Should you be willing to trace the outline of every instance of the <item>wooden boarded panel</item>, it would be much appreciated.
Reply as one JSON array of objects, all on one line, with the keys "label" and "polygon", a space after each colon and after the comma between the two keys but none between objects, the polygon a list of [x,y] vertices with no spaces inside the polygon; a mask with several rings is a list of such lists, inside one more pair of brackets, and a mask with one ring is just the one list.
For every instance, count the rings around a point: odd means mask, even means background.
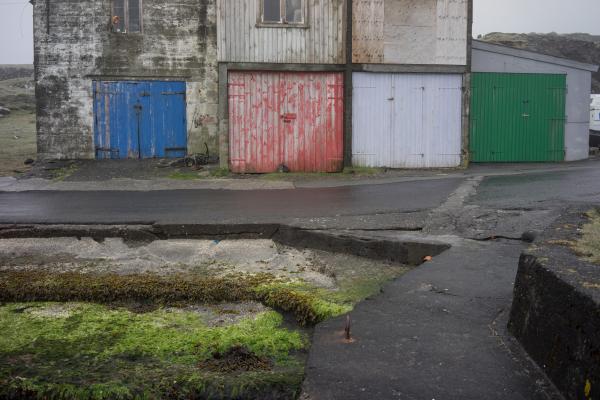
[{"label": "wooden boarded panel", "polygon": [[237,173],[264,173],[275,172],[280,165],[285,165],[293,172],[336,172],[341,170],[343,162],[343,73],[287,73],[265,72],[229,72],[229,83],[230,169]]},{"label": "wooden boarded panel", "polygon": [[136,81],[115,81],[101,82],[94,82],[95,145],[97,159],[154,158],[173,158],[184,157],[187,152],[186,117],[186,82]]},{"label": "wooden boarded panel", "polygon": [[346,34],[345,5],[343,0],[307,0],[305,20],[306,27],[266,27],[258,25],[260,0],[218,0],[218,20],[217,25],[218,35],[218,59],[222,62],[290,63],[341,64],[345,63],[345,38]]}]

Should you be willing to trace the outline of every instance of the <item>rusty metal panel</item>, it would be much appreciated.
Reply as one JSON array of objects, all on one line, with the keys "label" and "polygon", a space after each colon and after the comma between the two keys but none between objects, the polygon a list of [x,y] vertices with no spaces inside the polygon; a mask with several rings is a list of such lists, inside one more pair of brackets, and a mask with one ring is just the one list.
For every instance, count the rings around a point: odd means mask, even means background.
[{"label": "rusty metal panel", "polygon": [[461,160],[461,148],[462,76],[458,74],[404,74],[382,73],[353,73],[353,164],[357,166],[398,168],[422,168],[455,167],[459,165]]},{"label": "rusty metal panel", "polygon": [[230,169],[236,173],[267,173],[276,171],[280,165],[284,165],[294,172],[336,172],[341,170],[343,165],[343,73],[241,72],[229,72],[229,99]]}]

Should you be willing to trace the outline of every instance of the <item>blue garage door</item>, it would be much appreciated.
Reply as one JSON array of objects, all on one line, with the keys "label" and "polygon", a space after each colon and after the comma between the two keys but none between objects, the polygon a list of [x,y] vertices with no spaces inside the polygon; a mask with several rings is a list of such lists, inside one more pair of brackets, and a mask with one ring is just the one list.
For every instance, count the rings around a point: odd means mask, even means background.
[{"label": "blue garage door", "polygon": [[97,159],[152,158],[173,158],[184,157],[187,151],[185,82],[132,81],[104,82],[94,82],[95,143]]}]

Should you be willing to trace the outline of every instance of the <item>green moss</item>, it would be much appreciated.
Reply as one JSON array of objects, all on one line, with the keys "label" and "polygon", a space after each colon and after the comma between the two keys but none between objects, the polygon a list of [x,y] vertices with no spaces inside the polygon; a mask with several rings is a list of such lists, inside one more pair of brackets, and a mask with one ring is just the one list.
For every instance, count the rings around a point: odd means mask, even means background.
[{"label": "green moss", "polygon": [[55,274],[44,272],[0,272],[0,301],[87,301],[107,304],[117,302],[134,301],[151,305],[173,305],[189,303],[211,303],[245,301],[258,301],[277,309],[294,313],[301,324],[316,324],[329,316],[338,315],[332,311],[322,312],[327,309],[342,311],[348,309],[317,297],[321,292],[310,292],[298,290],[298,285],[292,286],[268,274],[249,275],[235,274],[222,277],[187,275],[158,276],[154,275],[120,275],[112,274],[102,275],[71,273]]},{"label": "green moss", "polygon": [[64,181],[66,179],[72,175],[78,170],[78,166],[74,164],[70,164],[72,165],[55,170],[53,174],[53,181],[58,182]]},{"label": "green moss", "polygon": [[11,271],[0,272],[0,301],[86,301],[107,304],[132,301],[141,303],[136,308],[150,308],[158,306],[194,303],[210,303],[248,301],[257,301],[276,309],[293,313],[301,324],[310,325],[351,311],[355,304],[380,292],[382,286],[390,280],[405,273],[408,269],[401,265],[389,265],[376,268],[357,266],[335,271],[338,289],[324,289],[296,280],[285,280],[269,274],[233,274],[217,277],[200,273],[163,276],[146,274],[136,275],[62,273],[56,274],[46,272],[28,271],[23,272]]},{"label": "green moss", "polygon": [[600,264],[600,211],[596,209],[587,213],[587,217],[589,218],[589,222],[582,227],[582,231],[581,238],[578,239],[573,246],[574,250],[588,261],[596,264]]},{"label": "green moss", "polygon": [[[54,315],[55,309],[66,305],[53,303],[17,303],[0,307],[0,393],[0,397],[13,397],[21,392],[23,398],[96,399],[166,398],[208,397],[211,393],[218,398],[227,398],[236,393],[247,399],[265,391],[270,392],[274,389],[288,393],[297,393],[302,377],[302,366],[289,353],[306,348],[307,340],[300,333],[281,328],[282,316],[275,312],[265,312],[252,319],[246,319],[235,325],[223,327],[207,327],[198,314],[182,310],[176,311],[161,309],[145,314],[135,314],[123,309],[110,309],[102,305],[78,303],[68,305],[68,312]],[[202,369],[202,361],[236,346],[245,348],[260,357],[266,357],[273,361],[273,370],[238,372],[231,374],[221,374]]]},{"label": "green moss", "polygon": [[210,172],[210,176],[217,178],[230,176],[230,172],[228,168],[215,168],[217,169],[212,169]]},{"label": "green moss", "polygon": [[[257,301],[278,310],[293,313],[301,324],[313,324],[351,311],[356,303],[379,292],[386,282],[406,272],[408,268],[401,265],[374,263],[350,257],[342,263],[327,264],[327,274],[336,280],[336,288],[321,288],[298,279],[278,278],[270,274],[233,274],[225,276],[212,276],[202,264],[193,273],[163,276],[148,274],[129,275],[105,274],[57,273],[31,271],[0,271],[0,301],[18,302],[0,307],[0,398],[99,399],[219,398],[260,399],[296,398],[303,379],[303,364],[293,355],[307,347],[306,336],[281,328],[283,317],[276,312],[267,312],[227,327],[208,327],[199,315],[182,308],[186,304]],[[257,364],[254,368],[237,370],[233,360],[218,361],[236,347],[249,351],[248,365]],[[172,311],[168,306],[180,307]]]}]

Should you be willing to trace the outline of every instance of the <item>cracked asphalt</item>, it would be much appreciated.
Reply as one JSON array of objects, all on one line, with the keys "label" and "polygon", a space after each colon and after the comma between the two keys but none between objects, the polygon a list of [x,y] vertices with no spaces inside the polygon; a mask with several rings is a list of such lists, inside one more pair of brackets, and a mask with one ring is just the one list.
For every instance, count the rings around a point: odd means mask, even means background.
[{"label": "cracked asphalt", "polygon": [[433,240],[450,244],[451,249],[389,284],[381,295],[360,304],[351,315],[354,343],[342,341],[345,318],[333,319],[317,326],[309,359],[303,399],[561,399],[559,394],[505,330],[519,256],[526,244],[519,240],[524,232],[541,232],[568,206],[600,202],[600,163],[591,161],[574,168],[567,164],[526,168],[501,165],[498,170],[475,168],[464,173],[387,183],[277,190],[236,191],[232,190],[80,191],[40,191],[0,192],[0,224],[233,224],[272,223],[293,225],[308,229],[340,231],[369,239],[404,240]]}]

